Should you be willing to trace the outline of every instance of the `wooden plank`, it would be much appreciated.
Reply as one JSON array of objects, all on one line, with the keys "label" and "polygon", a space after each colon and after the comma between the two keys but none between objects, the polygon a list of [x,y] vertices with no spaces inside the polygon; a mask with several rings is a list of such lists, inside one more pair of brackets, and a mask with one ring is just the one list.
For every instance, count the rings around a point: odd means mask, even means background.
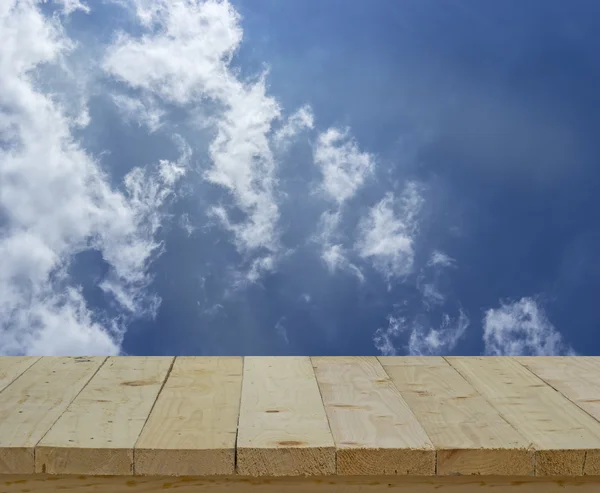
[{"label": "wooden plank", "polygon": [[337,450],[337,473],[341,475],[435,475],[435,451],[427,435],[381,365],[375,357],[313,357],[312,361]]},{"label": "wooden plank", "polygon": [[471,476],[447,477],[379,476],[347,477],[341,476],[292,478],[202,477],[142,476],[105,476],[49,475],[37,474],[24,476],[0,475],[0,493],[53,493],[64,491],[71,493],[162,493],[169,491],[180,493],[387,493],[392,492],[409,493],[597,493],[600,489],[600,479],[596,477],[565,478],[505,477],[477,477]]},{"label": "wooden plank", "polygon": [[438,358],[434,357],[426,356],[412,356],[408,357],[402,356],[379,356],[378,359],[382,365],[386,368],[396,366],[405,366],[406,364],[405,360],[410,359],[410,366],[422,366],[429,367],[433,364],[437,364]]},{"label": "wooden plank", "polygon": [[34,447],[55,422],[103,363],[105,357],[85,358],[55,357],[44,357],[32,366],[0,394],[0,473],[24,474],[34,472]]},{"label": "wooden plank", "polygon": [[170,357],[110,357],[85,388],[67,409],[37,446],[35,466],[36,472],[44,472],[52,474],[82,474],[131,475],[133,471],[133,449],[174,359]]},{"label": "wooden plank", "polygon": [[241,390],[243,361],[241,357],[178,357],[135,447],[135,474],[148,475],[222,475],[235,473],[235,449]]},{"label": "wooden plank", "polygon": [[37,361],[41,358],[40,357],[26,356],[8,356],[4,357],[0,357],[0,393],[20,376]]},{"label": "wooden plank", "polygon": [[513,359],[505,357],[476,357],[466,358],[448,357],[449,363],[461,373],[500,413],[511,424],[528,440],[532,443],[536,451],[536,476],[578,476],[583,473],[585,458],[588,453],[597,454],[600,449],[600,424]]},{"label": "wooden plank", "polygon": [[600,357],[551,357],[538,356],[534,357],[517,357],[513,358],[555,389],[595,418],[600,419]]},{"label": "wooden plank", "polygon": [[245,357],[237,446],[237,470],[240,475],[265,476],[327,475],[335,473],[335,447],[311,363],[309,357]]},{"label": "wooden plank", "polygon": [[383,366],[429,436],[437,451],[437,475],[478,475],[525,476],[534,474],[534,455],[527,440],[497,412],[485,398],[441,357],[381,357]]},{"label": "wooden plank", "polygon": [[[516,360],[597,420],[600,421],[600,357],[515,357]],[[584,474],[589,475],[600,475],[600,453],[589,451],[586,456]]]}]

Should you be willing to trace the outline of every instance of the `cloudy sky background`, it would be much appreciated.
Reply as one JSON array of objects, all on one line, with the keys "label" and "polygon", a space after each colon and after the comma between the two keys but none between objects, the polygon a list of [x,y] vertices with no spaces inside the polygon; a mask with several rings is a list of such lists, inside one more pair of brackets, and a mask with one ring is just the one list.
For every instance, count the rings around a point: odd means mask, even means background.
[{"label": "cloudy sky background", "polygon": [[2,0],[0,10],[0,354],[279,354],[599,354],[600,228],[600,4],[594,0],[485,1],[475,0],[280,1],[112,0]]}]

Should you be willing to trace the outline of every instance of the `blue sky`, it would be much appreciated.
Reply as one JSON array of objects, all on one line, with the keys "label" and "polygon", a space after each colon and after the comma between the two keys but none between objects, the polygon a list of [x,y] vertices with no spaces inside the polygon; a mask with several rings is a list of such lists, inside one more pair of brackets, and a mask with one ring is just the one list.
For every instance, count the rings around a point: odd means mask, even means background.
[{"label": "blue sky", "polygon": [[600,4],[592,0],[562,1],[401,0],[343,1],[55,0],[9,0],[0,7],[0,260],[0,353],[5,354],[289,355],[302,354],[599,354],[597,297],[600,290],[600,197],[600,53]]}]

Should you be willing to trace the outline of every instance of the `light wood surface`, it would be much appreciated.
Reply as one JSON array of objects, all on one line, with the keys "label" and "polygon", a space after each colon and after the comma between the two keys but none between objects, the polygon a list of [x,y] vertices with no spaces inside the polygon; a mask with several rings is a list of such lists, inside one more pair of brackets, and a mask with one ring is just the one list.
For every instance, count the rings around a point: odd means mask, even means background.
[{"label": "light wood surface", "polygon": [[[32,365],[6,388],[0,394],[0,473],[34,473],[34,448],[104,362],[105,358],[79,358],[57,357],[55,358],[43,358]],[[22,370],[22,360],[17,359],[18,371]]]},{"label": "light wood surface", "polygon": [[429,436],[437,450],[437,475],[444,475],[505,475],[509,476],[532,475],[534,471],[533,450],[529,449],[529,442],[506,421],[500,415],[484,397],[441,357],[381,357],[383,366]]},{"label": "light wood surface", "polygon": [[448,361],[455,368],[497,409],[499,413],[521,433],[535,448],[536,474],[541,476],[580,475],[586,473],[586,454],[597,454],[600,449],[600,423],[540,379],[511,357],[478,357],[466,358],[448,357]]},{"label": "light wood surface", "polygon": [[37,361],[41,358],[39,357],[23,356],[25,357],[0,358],[0,393],[29,368]]},{"label": "light wood surface", "polygon": [[337,451],[337,473],[343,475],[411,475],[426,476],[435,474],[435,450],[427,435],[381,365],[375,357],[318,357],[312,359]]},{"label": "light wood surface", "polygon": [[308,357],[245,357],[237,447],[237,469],[239,474],[254,476],[326,475],[335,473],[335,447],[311,362]]},{"label": "light wood surface", "polygon": [[[556,390],[596,419],[600,421],[600,358],[590,357],[517,357],[516,360],[527,368]],[[585,468],[584,473],[590,475],[600,475],[600,453],[593,451],[588,451],[585,460]]]},{"label": "light wood surface", "polygon": [[0,493],[56,493],[64,491],[70,493],[163,493],[167,492],[188,493],[399,493],[598,493],[600,485],[600,477],[572,478],[568,477],[546,478],[524,477],[488,477],[472,476],[450,477],[376,476],[339,476],[291,478],[220,477],[124,476],[40,475],[12,476],[0,475]]},{"label": "light wood surface", "polygon": [[[492,490],[546,491],[557,483],[535,483],[534,478],[563,477],[575,489],[574,478],[596,478],[595,490],[600,492],[600,357],[545,358],[487,357],[115,357],[0,357],[0,473],[9,479],[0,483],[0,491],[49,491],[52,484],[76,491],[106,491],[105,487],[137,487],[136,491],[182,488],[194,483],[201,490],[214,486],[226,491],[244,491],[267,484],[271,491],[303,491],[302,485],[310,485],[310,490],[345,491],[342,485],[351,485],[355,491],[377,491],[403,479],[417,481],[414,491],[463,491],[440,480],[476,476],[481,482],[465,484],[469,491]],[[26,487],[5,475],[21,474]],[[358,474],[373,481],[353,482]],[[126,476],[111,482],[104,475]],[[87,484],[75,481],[79,476],[87,478]],[[435,478],[435,488],[425,478]]]},{"label": "light wood surface", "polygon": [[106,362],[37,445],[35,471],[53,474],[118,474],[122,475],[133,474],[133,449],[152,408],[173,361],[173,357],[111,357]]},{"label": "light wood surface", "polygon": [[209,357],[205,358],[183,357],[177,359],[135,448],[135,473],[142,475],[222,475],[235,473],[235,451],[242,378],[242,357]]}]

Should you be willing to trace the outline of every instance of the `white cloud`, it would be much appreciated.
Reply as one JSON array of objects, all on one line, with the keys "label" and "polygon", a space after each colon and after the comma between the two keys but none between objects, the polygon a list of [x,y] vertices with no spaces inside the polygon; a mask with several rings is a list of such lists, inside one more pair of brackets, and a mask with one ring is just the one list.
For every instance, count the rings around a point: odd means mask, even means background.
[{"label": "white cloud", "polygon": [[314,129],[314,116],[311,107],[307,105],[299,109],[289,117],[287,121],[274,135],[273,140],[276,147],[284,151],[290,143],[292,141],[296,138],[299,133],[306,129]]},{"label": "white cloud", "polygon": [[162,223],[164,214],[161,209],[173,193],[173,186],[186,174],[188,162],[191,156],[191,150],[180,137],[175,137],[182,153],[177,163],[160,159],[157,170],[151,169],[134,168],[125,178],[126,197],[136,225],[137,241],[115,242],[113,236],[102,245],[103,256],[114,268],[110,275],[98,285],[102,290],[113,295],[119,303],[133,313],[146,312],[154,316],[160,302],[154,297],[148,297],[143,288],[147,285],[150,279],[145,272],[144,264],[154,255],[160,252],[161,245],[155,243],[153,239]]},{"label": "white cloud", "polygon": [[275,329],[279,337],[284,341],[286,345],[289,345],[289,340],[287,332],[287,329],[284,324],[286,320],[286,316],[282,317],[276,322]]},{"label": "white cloud", "polygon": [[446,301],[446,295],[440,287],[440,279],[444,274],[444,270],[448,268],[456,268],[456,261],[448,255],[438,250],[434,250],[426,264],[422,269],[417,279],[417,286],[423,297],[422,301],[426,308],[430,310],[437,306],[443,305]]},{"label": "white cloud", "polygon": [[333,244],[335,245],[330,245],[325,248],[322,253],[322,258],[331,273],[335,272],[339,268],[343,266],[347,263],[343,246],[338,244]]},{"label": "white cloud", "polygon": [[[253,283],[259,280],[265,272],[270,272],[274,270],[275,264],[275,259],[271,256],[263,256],[253,260],[251,267],[246,277],[246,280]],[[245,280],[241,280],[240,285],[245,284]]]},{"label": "white cloud", "polygon": [[343,246],[339,244],[334,244],[330,245],[326,245],[323,249],[321,257],[331,274],[339,270],[346,271],[355,275],[360,282],[364,282],[365,278],[361,270],[356,265],[349,261],[346,255],[346,252]]},{"label": "white cloud", "polygon": [[446,300],[446,296],[441,292],[437,285],[435,281],[433,282],[419,283],[418,287],[423,297],[423,302],[427,308],[431,308],[432,306],[436,306],[443,305]]},{"label": "white cloud", "polygon": [[342,205],[355,195],[359,188],[363,186],[366,177],[372,173],[374,168],[374,159],[371,154],[360,151],[356,143],[348,135],[348,130],[344,131],[334,128],[330,128],[325,132],[320,134],[313,152],[313,160],[320,169],[322,174],[322,180],[318,188],[336,203],[336,209],[326,211],[321,215],[316,240],[321,248],[321,256],[331,274],[339,270],[345,270],[355,274],[360,281],[364,281],[364,276],[359,268],[349,260],[347,250],[340,241],[338,230],[342,217]]},{"label": "white cloud", "polygon": [[186,141],[181,136],[174,134],[173,138],[179,149],[180,153],[180,157],[178,161],[174,162],[167,160],[159,160],[159,170],[160,179],[166,187],[159,191],[164,195],[160,197],[164,200],[172,191],[171,187],[185,176],[192,154],[192,150]]},{"label": "white cloud", "polygon": [[364,183],[367,177],[374,171],[374,159],[371,154],[360,151],[355,141],[349,137],[347,130],[343,131],[335,128],[331,128],[319,135],[313,156],[315,164],[320,167],[322,174],[321,189],[338,204],[342,204],[353,196]]},{"label": "white cloud", "polygon": [[191,221],[188,213],[185,213],[180,216],[179,221],[179,226],[186,232],[188,237],[192,236],[192,235],[196,230],[197,228],[193,225]]},{"label": "white cloud", "polygon": [[162,126],[162,119],[165,115],[165,111],[150,100],[144,102],[138,99],[125,95],[119,94],[112,97],[114,103],[117,107],[124,120],[131,123],[136,123],[140,126],[145,126],[151,133],[156,131]]},{"label": "white cloud", "polygon": [[[119,350],[124,328],[123,320],[152,309],[157,300],[145,294],[148,263],[161,249],[153,237],[160,221],[159,209],[169,191],[163,182],[160,186],[148,171],[140,181],[140,171],[134,170],[127,176],[125,194],[113,189],[96,161],[81,148],[70,132],[79,122],[69,117],[60,105],[38,89],[34,81],[34,71],[39,65],[57,63],[73,45],[64,33],[58,18],[45,18],[38,9],[38,2],[9,0],[0,5],[0,30],[2,37],[0,48],[0,200],[2,219],[0,227],[0,258],[4,259],[0,273],[0,354],[36,353],[41,354],[116,354]],[[90,248],[98,249],[109,266],[109,274],[105,281],[121,311],[119,319],[104,320],[102,315],[90,311],[80,291],[69,278],[68,267],[74,255]],[[77,3],[65,2],[66,11]]]},{"label": "white cloud", "polygon": [[402,317],[396,317],[389,315],[387,320],[388,324],[386,328],[381,328],[377,329],[373,337],[373,341],[376,348],[383,356],[393,356],[397,355],[397,350],[395,346],[394,340],[404,331],[406,323],[406,319]]},{"label": "white cloud", "polygon": [[[86,13],[90,13],[90,9],[88,5],[80,0],[55,0],[55,2],[61,5],[63,9],[63,13],[68,15],[75,11],[80,10]],[[45,2],[48,0],[41,0]]]},{"label": "white cloud", "polygon": [[428,262],[428,266],[450,267],[454,267],[456,265],[456,261],[451,257],[443,252],[438,250],[434,250]]},{"label": "white cloud", "polygon": [[204,97],[227,101],[240,83],[229,70],[228,63],[242,39],[242,32],[237,14],[228,2],[209,1],[200,3],[193,0],[171,0],[139,1],[134,3],[138,20],[149,28],[148,33],[138,39],[123,33],[110,48],[104,62],[105,70],[123,80],[133,87],[147,90],[165,100],[182,105]]},{"label": "white cloud", "polygon": [[319,221],[318,232],[314,239],[320,246],[321,250],[321,258],[327,267],[328,271],[332,274],[339,270],[349,272],[357,277],[361,283],[366,279],[360,269],[353,263],[349,260],[347,251],[341,242],[342,239],[338,232],[339,224],[341,220],[341,210],[334,211],[325,211],[321,216]]},{"label": "white cloud", "polygon": [[277,222],[279,218],[279,212],[275,197],[276,167],[267,136],[272,120],[280,114],[276,101],[266,96],[264,79],[249,88],[239,85],[239,93],[231,94],[231,105],[219,122],[217,138],[212,143],[209,150],[214,164],[206,174],[208,180],[227,189],[232,193],[239,208],[246,213],[247,219],[243,222],[234,224],[226,223],[235,234],[236,244],[241,251],[265,248],[275,252],[278,248],[278,240]]},{"label": "white cloud", "polygon": [[232,220],[225,205],[216,206],[212,212],[233,235],[237,250],[244,254],[265,256],[247,274],[254,280],[259,271],[270,270],[280,248],[278,222],[280,216],[276,193],[277,177],[277,163],[273,156],[273,146],[291,137],[301,127],[312,127],[312,116],[308,107],[300,109],[277,134],[274,143],[271,131],[273,122],[280,117],[280,109],[276,100],[267,94],[265,74],[251,81],[240,80],[238,73],[231,67],[231,60],[242,39],[239,17],[228,1],[160,0],[150,3],[137,0],[135,7],[140,22],[150,29],[139,39],[123,33],[110,48],[104,62],[105,70],[130,86],[169,103],[183,106],[189,111],[205,111],[207,104],[213,111],[211,122],[216,135],[209,148],[210,164],[204,175],[208,181],[228,191],[235,207],[245,215],[244,219],[236,222]]},{"label": "white cloud", "polygon": [[375,333],[373,339],[376,349],[380,351],[383,356],[397,355],[397,347],[395,342],[403,333],[409,333],[408,343],[404,345],[408,354],[413,355],[437,355],[446,354],[453,350],[464,335],[470,323],[469,319],[463,310],[459,309],[458,316],[453,318],[446,313],[442,314],[442,318],[439,328],[433,328],[429,325],[425,325],[417,319],[410,320],[406,317],[388,315],[387,327],[378,329]]},{"label": "white cloud", "polygon": [[400,199],[396,199],[392,193],[388,193],[381,201],[371,208],[367,216],[361,220],[359,227],[359,237],[356,243],[356,250],[361,257],[370,260],[375,268],[388,280],[393,277],[400,277],[408,274],[412,271],[414,260],[414,238],[417,228],[417,217],[423,201],[416,184],[410,183],[406,187]]},{"label": "white cloud", "polygon": [[459,313],[456,318],[452,318],[448,314],[444,313],[439,328],[423,327],[416,323],[410,334],[408,345],[408,352],[412,355],[435,355],[446,354],[454,349],[460,340],[464,335],[470,323],[469,319],[463,310],[459,308]]},{"label": "white cloud", "polygon": [[341,210],[333,211],[328,210],[322,213],[319,219],[318,228],[318,232],[316,238],[317,241],[324,245],[330,244],[339,238],[338,228],[341,221],[342,215]]},{"label": "white cloud", "polygon": [[326,211],[320,215],[318,226],[318,231],[314,239],[320,246],[321,250],[321,257],[327,266],[330,273],[334,273],[339,268],[348,264],[344,247],[339,241],[338,229],[341,218],[341,211]]},{"label": "white cloud", "polygon": [[560,333],[548,319],[542,307],[532,298],[526,297],[512,303],[502,303],[500,308],[487,310],[483,322],[484,333],[483,338],[485,346],[485,354],[490,355],[549,355],[574,354],[573,350],[564,342]]}]

